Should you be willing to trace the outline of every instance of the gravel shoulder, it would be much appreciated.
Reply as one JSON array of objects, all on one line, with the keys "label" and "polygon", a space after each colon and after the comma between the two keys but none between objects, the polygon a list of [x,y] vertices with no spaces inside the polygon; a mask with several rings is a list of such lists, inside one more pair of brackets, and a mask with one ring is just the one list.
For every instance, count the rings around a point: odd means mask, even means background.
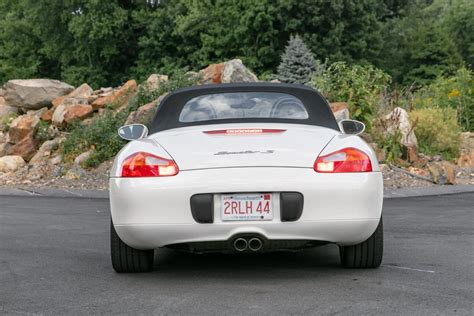
[{"label": "gravel shoulder", "polygon": [[[22,171],[16,173],[17,177],[12,177],[7,174],[0,175],[0,195],[40,195],[51,196],[105,198],[108,197],[108,176],[112,161],[106,161],[97,168],[89,170],[78,169],[78,178],[69,178],[64,166],[55,166],[47,165],[29,169],[25,167]],[[391,168],[386,166],[383,170],[385,193],[385,197],[399,197],[447,194],[462,192],[470,192],[474,186],[474,174],[472,169],[464,168],[458,170],[457,178],[457,185],[437,185],[430,181],[418,178],[401,171],[399,168]]]}]

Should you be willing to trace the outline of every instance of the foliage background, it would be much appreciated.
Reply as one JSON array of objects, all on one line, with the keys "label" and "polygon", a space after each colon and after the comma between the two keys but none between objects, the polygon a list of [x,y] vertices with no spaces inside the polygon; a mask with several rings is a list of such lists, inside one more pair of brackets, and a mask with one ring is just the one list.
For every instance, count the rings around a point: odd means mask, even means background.
[{"label": "foliage background", "polygon": [[141,80],[151,73],[167,73],[182,68],[199,69],[211,63],[240,57],[246,65],[261,75],[275,73],[290,35],[299,34],[318,60],[341,61],[349,64],[374,65],[390,75],[394,84],[428,84],[441,75],[453,75],[460,66],[472,67],[474,60],[474,1],[468,0],[266,0],[66,0],[1,0],[0,5],[0,84],[14,78],[46,77],[60,79],[76,86],[86,81],[94,87],[117,85],[131,77]]}]

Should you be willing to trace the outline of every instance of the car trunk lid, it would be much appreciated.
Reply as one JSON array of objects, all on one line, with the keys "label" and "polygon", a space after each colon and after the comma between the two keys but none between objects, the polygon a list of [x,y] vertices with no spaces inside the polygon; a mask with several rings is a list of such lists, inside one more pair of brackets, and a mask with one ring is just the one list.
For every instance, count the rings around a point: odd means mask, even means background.
[{"label": "car trunk lid", "polygon": [[167,130],[150,136],[155,141],[165,149],[176,162],[181,170],[207,169],[212,168],[250,167],[301,167],[308,168],[312,167],[317,156],[335,135],[340,132],[331,129],[315,126],[292,124],[228,124],[220,125],[204,125]]}]

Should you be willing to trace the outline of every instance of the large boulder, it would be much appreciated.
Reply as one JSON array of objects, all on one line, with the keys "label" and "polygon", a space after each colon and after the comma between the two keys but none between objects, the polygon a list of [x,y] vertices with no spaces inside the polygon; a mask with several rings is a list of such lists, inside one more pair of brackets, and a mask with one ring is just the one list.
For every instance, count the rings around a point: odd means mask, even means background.
[{"label": "large boulder", "polygon": [[52,122],[53,115],[57,108],[61,105],[67,105],[88,104],[93,92],[92,88],[88,84],[84,83],[73,91],[65,96],[61,96],[57,98],[52,101],[53,107],[41,115],[41,119],[45,121]]},{"label": "large boulder", "polygon": [[92,104],[92,108],[96,109],[105,107],[106,105],[110,105],[115,108],[119,108],[128,103],[132,96],[134,96],[138,88],[137,84],[135,80],[129,80],[121,87],[117,90],[105,96],[97,98]]},{"label": "large boulder", "polygon": [[90,96],[91,96],[93,91],[91,87],[86,83],[84,83],[78,87],[73,91],[69,94],[58,97],[52,101],[53,107],[54,108],[55,108],[64,103],[83,103],[87,104]]},{"label": "large boulder", "polygon": [[92,106],[88,104],[71,104],[73,105],[60,104],[55,110],[52,117],[52,123],[56,126],[63,126],[67,124],[70,124],[73,120],[77,119],[82,120],[86,118],[91,116],[93,112]]},{"label": "large boulder", "polygon": [[411,125],[407,111],[399,107],[397,107],[384,118],[386,128],[386,132],[392,135],[396,135],[398,133],[400,136],[400,143],[403,147],[403,154],[404,158],[411,162],[415,163],[419,160],[418,151],[418,145],[416,135],[415,135],[413,126]]},{"label": "large boulder", "polygon": [[248,82],[258,82],[258,77],[245,67],[240,59],[234,59],[224,63],[224,69],[222,74],[221,81],[223,83]]},{"label": "large boulder", "polygon": [[28,136],[17,143],[8,148],[8,155],[12,155],[21,156],[25,161],[29,161],[35,154],[37,150],[38,146],[38,141],[33,138],[35,137],[31,136]]},{"label": "large boulder", "polygon": [[202,77],[201,82],[201,83],[206,84],[210,83],[217,84],[222,83],[221,79],[224,68],[224,63],[219,63],[221,64],[212,64],[200,71],[200,76]]},{"label": "large boulder", "polygon": [[0,157],[0,172],[3,173],[14,172],[21,168],[25,166],[26,164],[22,157],[18,156],[13,156],[12,155],[8,156]]},{"label": "large boulder", "polygon": [[23,109],[23,110],[38,109],[51,106],[52,101],[58,97],[65,95],[74,90],[74,87],[68,84],[56,80],[44,79],[29,79],[27,80],[10,80],[5,85],[5,97],[6,105]]},{"label": "large boulder", "polygon": [[40,120],[37,116],[25,114],[14,119],[10,125],[9,132],[9,142],[13,144],[19,143],[19,142],[28,137],[33,137],[37,129]]},{"label": "large boulder", "polygon": [[125,125],[132,124],[142,124],[146,125],[151,122],[152,119],[156,111],[157,105],[158,104],[154,101],[153,101],[138,108],[137,110],[130,113],[125,123]]},{"label": "large boulder", "polygon": [[201,76],[201,83],[205,84],[208,83],[213,83],[217,84],[222,83],[254,82],[258,82],[258,77],[245,67],[240,59],[234,59],[232,60],[218,64],[212,64],[200,71],[199,75]]},{"label": "large boulder", "polygon": [[35,165],[39,164],[44,163],[48,160],[54,150],[58,149],[61,139],[57,138],[56,139],[45,141],[40,147],[36,154],[31,158],[29,162],[31,165]]},{"label": "large boulder", "polygon": [[330,107],[337,121],[340,121],[346,119],[350,119],[349,108],[347,103],[345,102],[333,102],[335,103],[330,103]]},{"label": "large boulder", "polygon": [[132,124],[141,124],[148,125],[152,120],[153,119],[156,112],[157,108],[161,102],[167,94],[164,94],[161,96],[156,100],[140,107],[135,111],[129,114],[129,115],[125,123],[125,125]]},{"label": "large boulder", "polygon": [[61,96],[57,98],[52,101],[53,106],[57,107],[58,106],[64,102],[64,100],[71,98],[74,99],[78,100],[79,103],[86,103],[88,102],[88,98],[92,95],[93,91],[93,90],[88,84],[84,83],[73,91],[67,95]]},{"label": "large boulder", "polygon": [[387,132],[393,135],[398,131],[400,132],[400,140],[401,144],[407,147],[412,147],[417,148],[418,145],[416,136],[415,135],[411,124],[409,118],[407,111],[397,106],[390,114],[388,114],[385,118],[387,128]]}]

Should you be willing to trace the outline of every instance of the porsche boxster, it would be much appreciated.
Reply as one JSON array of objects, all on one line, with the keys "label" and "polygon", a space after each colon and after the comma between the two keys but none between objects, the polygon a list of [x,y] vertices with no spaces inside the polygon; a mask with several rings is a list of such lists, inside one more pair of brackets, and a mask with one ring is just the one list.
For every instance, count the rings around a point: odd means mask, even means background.
[{"label": "porsche boxster", "polygon": [[383,226],[382,222],[383,180],[375,154],[369,145],[358,135],[364,131],[364,123],[352,120],[336,120],[326,99],[314,89],[305,86],[274,83],[244,83],[238,84],[204,85],[181,89],[167,95],[161,102],[149,127],[137,123],[119,128],[118,135],[129,141],[116,157],[110,172],[111,242],[112,266],[118,272],[140,272],[153,270],[154,250],[161,247],[197,253],[215,252],[254,253],[274,251],[293,251],[332,243],[339,246],[342,266],[348,268],[376,268],[381,264],[383,249]]}]

